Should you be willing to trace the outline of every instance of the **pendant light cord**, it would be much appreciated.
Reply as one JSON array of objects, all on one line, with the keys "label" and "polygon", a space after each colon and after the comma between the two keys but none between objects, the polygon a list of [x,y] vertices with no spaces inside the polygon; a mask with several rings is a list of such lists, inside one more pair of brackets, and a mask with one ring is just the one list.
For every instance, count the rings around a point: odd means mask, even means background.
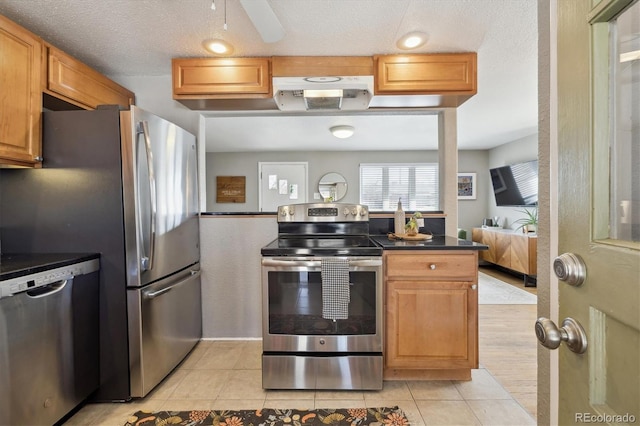
[{"label": "pendant light cord", "polygon": [[223,27],[226,32],[227,30],[227,0],[225,0],[224,3],[224,27]]}]

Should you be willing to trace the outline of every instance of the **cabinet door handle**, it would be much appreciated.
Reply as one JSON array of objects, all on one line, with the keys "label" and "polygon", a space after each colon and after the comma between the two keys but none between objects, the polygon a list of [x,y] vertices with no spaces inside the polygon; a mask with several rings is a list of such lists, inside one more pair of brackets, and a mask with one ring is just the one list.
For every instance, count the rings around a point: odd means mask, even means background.
[{"label": "cabinet door handle", "polygon": [[436,265],[434,264],[430,264],[429,267],[431,270],[435,270],[436,269]]}]

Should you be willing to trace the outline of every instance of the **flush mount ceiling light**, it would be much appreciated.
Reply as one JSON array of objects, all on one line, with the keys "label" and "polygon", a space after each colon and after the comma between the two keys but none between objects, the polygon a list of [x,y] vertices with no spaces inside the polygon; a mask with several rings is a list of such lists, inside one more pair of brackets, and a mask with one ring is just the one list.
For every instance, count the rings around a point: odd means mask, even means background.
[{"label": "flush mount ceiling light", "polygon": [[410,32],[401,37],[397,42],[397,47],[404,50],[408,50],[417,48],[425,44],[428,38],[426,34],[418,31],[413,31],[415,32]]},{"label": "flush mount ceiling light", "polygon": [[[232,54],[235,48],[229,43],[221,39],[207,39],[202,42],[203,47],[209,52],[219,56],[228,56]],[[224,26],[223,24],[224,31],[227,31],[227,13],[226,0],[224,0]],[[215,0],[212,0],[211,6],[211,10],[215,12],[216,10]]]},{"label": "flush mount ceiling light", "polygon": [[336,137],[341,139],[348,138],[352,136],[355,130],[353,126],[345,125],[337,125],[339,126],[334,126],[330,128],[331,133]]},{"label": "flush mount ceiling light", "polygon": [[219,39],[208,39],[203,41],[202,46],[209,52],[218,55],[223,56],[227,56],[232,54],[234,50],[233,46],[227,42],[223,40]]}]

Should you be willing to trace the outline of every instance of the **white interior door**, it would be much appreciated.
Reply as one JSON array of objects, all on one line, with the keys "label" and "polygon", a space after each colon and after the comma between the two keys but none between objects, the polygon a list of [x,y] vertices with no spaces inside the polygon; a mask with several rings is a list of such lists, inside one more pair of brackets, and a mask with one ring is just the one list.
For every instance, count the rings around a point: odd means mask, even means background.
[{"label": "white interior door", "polygon": [[[550,328],[541,330],[538,323],[536,332],[549,343],[564,341],[559,346],[559,424],[599,423],[604,424],[640,422],[640,208],[640,29],[640,2],[636,0],[605,0],[598,2],[579,0],[560,0],[558,4],[558,176],[559,257],[554,263],[554,271],[559,277],[559,328],[565,318],[574,318],[582,327],[588,344],[583,353],[575,353],[566,340],[577,342],[580,335],[580,328],[567,325],[558,335]],[[570,282],[583,276],[583,283]]]},{"label": "white interior door", "polygon": [[307,203],[308,179],[308,162],[258,162],[259,169],[258,173],[259,181],[259,210],[262,212],[276,212],[279,205]]}]

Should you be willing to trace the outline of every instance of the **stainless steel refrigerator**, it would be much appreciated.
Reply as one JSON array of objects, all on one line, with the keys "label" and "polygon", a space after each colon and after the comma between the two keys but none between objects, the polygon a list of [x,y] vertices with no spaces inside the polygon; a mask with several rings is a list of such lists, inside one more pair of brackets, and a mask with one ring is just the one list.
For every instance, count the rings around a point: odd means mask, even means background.
[{"label": "stainless steel refrigerator", "polygon": [[123,112],[112,106],[92,111],[55,111],[43,113],[43,167],[39,169],[4,169],[0,177],[0,233],[3,253],[97,252],[101,253],[100,290],[100,388],[93,399],[114,401],[146,396],[188,353],[202,336],[196,137],[176,125],[136,107]]}]

